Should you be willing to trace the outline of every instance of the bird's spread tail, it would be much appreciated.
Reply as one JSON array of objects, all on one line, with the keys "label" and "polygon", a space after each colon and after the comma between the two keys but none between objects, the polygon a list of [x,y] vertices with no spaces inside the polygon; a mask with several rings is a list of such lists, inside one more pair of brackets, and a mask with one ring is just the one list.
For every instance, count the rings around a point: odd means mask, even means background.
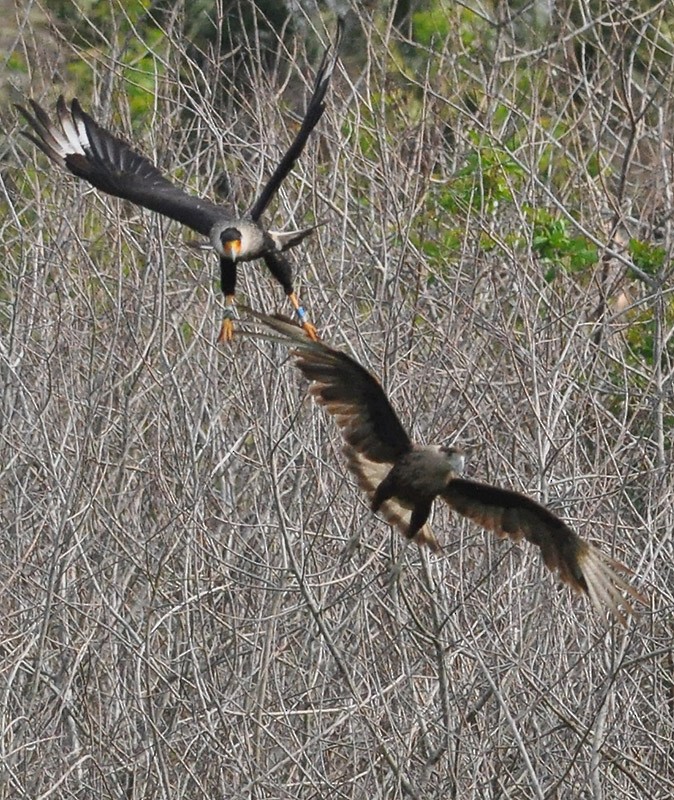
[{"label": "bird's spread tail", "polygon": [[586,545],[580,549],[577,556],[577,562],[586,584],[586,591],[598,613],[602,615],[603,609],[608,608],[624,627],[627,615],[633,614],[633,610],[630,604],[625,598],[625,592],[640,604],[646,604],[646,599],[633,587],[625,580],[617,574],[616,570],[627,572],[629,571],[624,565],[606,555],[590,544],[582,543]]},{"label": "bird's spread tail", "polygon": [[268,232],[277,247],[280,251],[285,251],[296,246],[315,231],[318,228],[326,224],[325,222],[320,222],[309,227],[293,231],[283,232],[270,230]]}]

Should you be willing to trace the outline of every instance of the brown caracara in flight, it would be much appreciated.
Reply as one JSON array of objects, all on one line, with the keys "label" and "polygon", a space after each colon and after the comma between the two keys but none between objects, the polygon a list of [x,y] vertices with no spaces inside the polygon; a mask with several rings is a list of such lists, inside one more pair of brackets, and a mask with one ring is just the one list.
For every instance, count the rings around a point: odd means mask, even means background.
[{"label": "brown caracara in flight", "polygon": [[346,441],[345,450],[348,466],[370,498],[372,511],[380,513],[407,537],[438,551],[440,547],[427,522],[433,501],[439,497],[458,513],[500,536],[518,540],[524,538],[541,549],[544,562],[550,570],[557,570],[561,579],[575,590],[586,593],[599,612],[605,607],[625,625],[625,613],[633,613],[624,593],[643,603],[643,597],[615,572],[628,569],[582,539],[557,516],[525,495],[459,477],[463,470],[464,458],[459,448],[434,445],[423,446],[412,442],[390,404],[379,382],[353,358],[322,343],[309,340],[292,321],[278,317],[270,317],[245,309],[275,333],[266,337],[292,346],[296,365],[311,383],[309,392],[335,419]]},{"label": "brown caracara in flight", "polygon": [[246,214],[238,218],[230,209],[187,193],[167,179],[150,161],[103,128],[73,99],[69,109],[62,95],[57,101],[55,122],[34,100],[29,100],[33,114],[18,104],[18,109],[34,130],[30,133],[24,132],[52,161],[104,192],[127,200],[176,220],[210,239],[211,244],[220,257],[221,288],[225,298],[225,317],[220,331],[219,342],[232,338],[237,263],[262,258],[291,301],[301,325],[311,338],[318,338],[315,327],[310,323],[293,287],[291,264],[284,252],[302,242],[317,226],[286,232],[270,230],[261,224],[260,218],[300,155],[311,133],[325,111],[325,96],[337,59],[342,30],[340,21],[334,46],[325,51],[302,123],[293,141],[266,184]]}]

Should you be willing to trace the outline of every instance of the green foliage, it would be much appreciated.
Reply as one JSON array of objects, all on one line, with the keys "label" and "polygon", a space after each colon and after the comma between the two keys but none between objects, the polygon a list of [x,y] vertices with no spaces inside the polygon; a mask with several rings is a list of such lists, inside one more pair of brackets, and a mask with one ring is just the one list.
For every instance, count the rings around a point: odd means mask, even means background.
[{"label": "green foliage", "polygon": [[629,346],[629,354],[631,363],[640,364],[646,363],[652,365],[654,354],[654,320],[652,310],[647,310],[634,314],[631,319],[625,335],[626,341]]},{"label": "green foliage", "polygon": [[554,279],[560,269],[570,274],[582,273],[598,261],[597,247],[585,237],[571,230],[567,219],[541,208],[535,209],[528,206],[525,210],[527,219],[532,226],[531,248],[547,267],[545,278],[549,283]]},{"label": "green foliage", "polygon": [[28,74],[28,68],[24,53],[17,50],[14,50],[10,55],[6,63],[6,68],[9,73],[18,73],[23,75]]},{"label": "green foliage", "polygon": [[182,338],[183,343],[186,345],[190,344],[193,341],[195,334],[194,328],[191,323],[185,320],[180,323],[179,328],[180,334]]},{"label": "green foliage", "polygon": [[442,275],[453,260],[459,256],[463,243],[463,238],[458,228],[445,228],[431,232],[416,233],[411,236],[411,240],[425,255],[429,268],[427,284],[431,285],[436,282],[438,276]]},{"label": "green foliage", "polygon": [[488,46],[494,42],[494,30],[487,17],[476,13],[467,6],[456,5],[449,9],[446,0],[431,0],[425,4],[428,8],[415,12],[412,16],[412,33],[414,41],[426,48],[444,49],[450,36],[456,40],[455,50],[459,49],[465,53],[488,55]]},{"label": "green foliage", "polygon": [[91,93],[92,75],[90,65],[98,60],[99,51],[108,57],[111,50],[118,51],[117,58],[121,64],[120,74],[124,82],[124,91],[129,103],[132,119],[142,125],[147,112],[153,107],[157,86],[165,71],[166,53],[169,46],[160,24],[161,20],[151,0],[132,0],[124,5],[122,13],[111,7],[109,0],[86,0],[76,5],[65,0],[52,1],[48,5],[59,20],[60,28],[64,34],[81,53],[80,57],[72,59],[67,65],[67,71],[80,94]]},{"label": "green foliage", "polygon": [[46,5],[55,16],[63,33],[67,33],[72,44],[83,49],[108,45],[114,36],[127,36],[131,39],[144,38],[148,29],[156,25],[155,18],[151,16],[154,12],[152,0],[129,0],[123,4],[123,13],[108,0],[48,0]]},{"label": "green foliage", "polygon": [[432,46],[436,41],[443,40],[450,34],[450,19],[446,10],[435,4],[432,8],[424,11],[418,11],[412,15],[414,39],[419,43],[426,46]]},{"label": "green foliage", "polygon": [[[658,274],[663,267],[665,262],[666,252],[665,248],[635,239],[631,239],[629,245],[629,252],[635,265],[643,272],[649,275],[654,276]],[[635,272],[636,277],[640,279],[639,277]]]},{"label": "green foliage", "polygon": [[438,203],[446,211],[459,214],[474,213],[492,213],[502,201],[512,201],[514,187],[521,184],[524,173],[520,165],[514,160],[506,147],[501,146],[483,135],[471,134],[475,147],[467,156],[465,166],[458,171],[449,188],[438,197]]},{"label": "green foliage", "polygon": [[467,154],[464,165],[453,178],[441,184],[435,184],[426,199],[424,214],[419,215],[417,227],[412,239],[425,255],[431,268],[429,282],[434,281],[434,275],[443,273],[452,259],[457,258],[465,247],[467,234],[477,236],[477,247],[485,253],[497,246],[494,237],[490,235],[486,227],[476,226],[473,221],[485,215],[492,215],[500,208],[506,215],[508,204],[513,202],[514,194],[524,178],[524,171],[512,157],[508,149],[483,135],[469,134],[475,147]]},{"label": "green foliage", "polygon": [[[631,390],[627,396],[635,398],[652,391],[652,381],[651,372],[659,362],[668,371],[674,358],[674,340],[670,337],[663,342],[663,330],[672,330],[674,326],[674,300],[669,300],[664,307],[657,308],[636,309],[629,313],[629,323],[625,331],[625,345],[624,354],[625,362],[636,368],[629,371],[627,379]],[[616,367],[615,381],[619,388],[616,394],[617,408],[624,403],[624,373]],[[664,421],[666,429],[671,430],[674,425],[674,413],[669,403]]]}]

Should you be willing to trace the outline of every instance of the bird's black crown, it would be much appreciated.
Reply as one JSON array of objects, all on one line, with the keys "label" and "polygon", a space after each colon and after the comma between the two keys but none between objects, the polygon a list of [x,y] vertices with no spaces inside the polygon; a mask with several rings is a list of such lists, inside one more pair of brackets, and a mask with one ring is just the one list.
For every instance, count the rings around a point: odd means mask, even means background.
[{"label": "bird's black crown", "polygon": [[241,240],[242,235],[238,228],[233,227],[229,227],[220,232],[220,240],[223,245],[228,242],[232,242]]}]

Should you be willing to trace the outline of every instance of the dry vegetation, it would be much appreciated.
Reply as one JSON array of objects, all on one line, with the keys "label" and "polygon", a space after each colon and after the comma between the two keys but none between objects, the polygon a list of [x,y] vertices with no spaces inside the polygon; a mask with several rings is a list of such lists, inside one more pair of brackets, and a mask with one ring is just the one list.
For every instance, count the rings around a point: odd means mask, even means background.
[{"label": "dry vegetation", "polygon": [[[320,128],[267,219],[295,228],[316,217],[329,223],[296,254],[301,293],[325,337],[348,350],[382,378],[401,417],[419,440],[452,440],[467,446],[468,474],[542,498],[587,538],[629,565],[650,600],[627,629],[604,629],[587,602],[558,587],[533,549],[502,542],[437,508],[433,524],[446,548],[439,558],[409,547],[369,510],[345,470],[335,425],[313,406],[283,347],[241,335],[229,348],[214,344],[222,313],[215,257],[185,247],[190,232],[60,175],[23,139],[17,114],[4,110],[0,288],[0,589],[1,593],[0,798],[462,798],[670,798],[674,793],[672,361],[672,43],[669,4],[584,3],[527,38],[527,16],[490,26],[507,4],[487,5],[472,23],[491,38],[469,44],[467,10],[447,2],[448,34],[411,44],[408,27],[352,9],[348,41]],[[226,168],[233,197],[244,208],[289,140],[320,54],[297,38],[263,71],[235,55],[201,57],[183,38],[179,6],[150,54],[128,67],[134,28],[112,25],[95,47],[33,27],[24,7],[10,55],[27,69],[13,84],[51,107],[59,92],[78,93],[84,105],[193,189],[209,193]],[[280,291],[261,266],[241,269],[240,295],[257,308],[287,310]],[[295,20],[324,43],[333,35],[334,17]],[[240,47],[254,51],[260,37],[253,29]],[[583,44],[592,46],[592,65],[582,68]],[[391,565],[401,559],[399,581],[389,584]]]}]

